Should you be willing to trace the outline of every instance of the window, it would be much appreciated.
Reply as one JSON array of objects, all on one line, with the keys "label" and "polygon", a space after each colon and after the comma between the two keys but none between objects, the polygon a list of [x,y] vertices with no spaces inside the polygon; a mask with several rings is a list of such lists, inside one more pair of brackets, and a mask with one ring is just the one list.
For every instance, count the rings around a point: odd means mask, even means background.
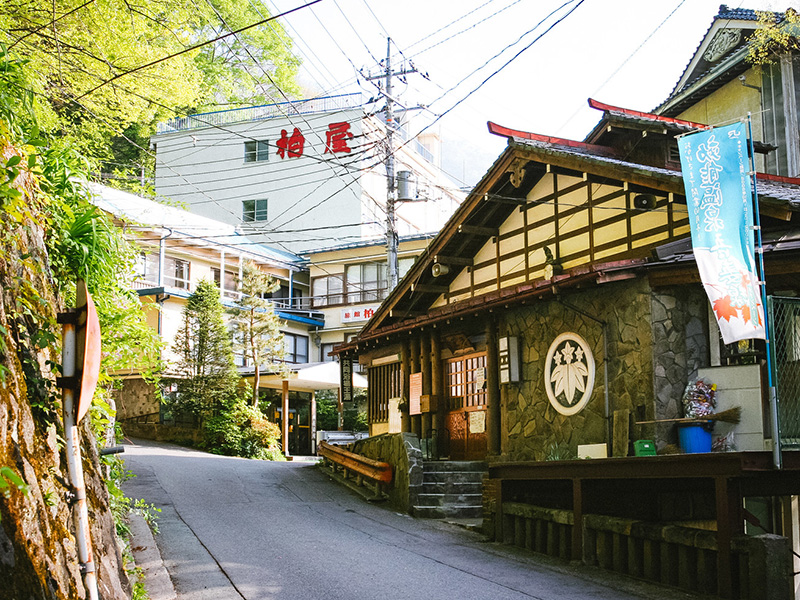
[{"label": "window", "polygon": [[163,279],[164,285],[182,289],[189,289],[190,279],[190,264],[188,261],[171,257],[165,257],[164,264],[164,275]]},{"label": "window", "polygon": [[[225,270],[224,288],[221,288],[222,295],[228,297],[238,297],[238,289],[237,285],[238,279],[238,274],[233,271]],[[213,278],[216,285],[220,287],[220,268],[212,268]]]},{"label": "window", "polygon": [[286,352],[285,361],[296,364],[309,362],[308,357],[309,337],[284,332],[284,340]]},{"label": "window", "polygon": [[159,285],[159,255],[144,251],[140,251],[137,257],[135,269],[135,276],[137,280],[155,286]]},{"label": "window", "polygon": [[367,263],[346,266],[347,298],[347,303],[372,302],[377,301],[383,298],[386,290],[387,272],[387,263]]},{"label": "window", "polygon": [[367,389],[368,399],[368,419],[369,423],[387,422],[389,418],[389,399],[401,397],[401,363],[392,363],[384,365],[369,367],[368,376],[369,385]]},{"label": "window", "polygon": [[265,139],[260,141],[249,141],[244,143],[244,163],[267,161],[269,154],[269,148],[268,143]]},{"label": "window", "polygon": [[318,277],[312,280],[312,285],[313,307],[341,304],[344,302],[343,287],[343,275],[328,275],[330,276]]},{"label": "window", "polygon": [[448,406],[449,410],[453,410],[486,404],[486,392],[485,383],[486,353],[480,353],[448,360],[446,367],[446,382]]},{"label": "window", "polygon": [[257,200],[246,200],[242,202],[243,210],[243,216],[242,218],[244,222],[265,221],[267,220],[267,209],[268,203],[267,199],[261,199]]},{"label": "window", "polygon": [[333,348],[338,343],[324,343],[320,345],[321,358],[321,362],[333,362],[337,360],[334,356],[329,355]]}]

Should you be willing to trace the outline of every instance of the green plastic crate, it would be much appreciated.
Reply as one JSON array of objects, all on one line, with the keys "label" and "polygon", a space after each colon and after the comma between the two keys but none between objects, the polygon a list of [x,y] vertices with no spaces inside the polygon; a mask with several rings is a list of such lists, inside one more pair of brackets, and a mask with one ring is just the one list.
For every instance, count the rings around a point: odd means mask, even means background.
[{"label": "green plastic crate", "polygon": [[634,443],[635,456],[654,456],[657,454],[655,445],[652,440],[636,440]]}]

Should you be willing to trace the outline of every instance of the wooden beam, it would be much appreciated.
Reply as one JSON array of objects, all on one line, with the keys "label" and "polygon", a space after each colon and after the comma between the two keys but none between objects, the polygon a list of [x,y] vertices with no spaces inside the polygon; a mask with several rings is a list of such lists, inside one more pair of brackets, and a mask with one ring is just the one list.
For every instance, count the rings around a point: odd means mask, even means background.
[{"label": "wooden beam", "polygon": [[458,232],[471,235],[480,235],[484,236],[491,237],[498,235],[500,229],[487,227],[462,224],[458,227]]},{"label": "wooden beam", "polygon": [[436,254],[433,258],[433,262],[435,263],[451,265],[469,266],[473,266],[473,259],[469,258],[452,256],[440,255]]},{"label": "wooden beam", "polygon": [[442,294],[447,292],[448,288],[445,286],[441,286],[426,284],[411,284],[411,291],[413,292]]}]

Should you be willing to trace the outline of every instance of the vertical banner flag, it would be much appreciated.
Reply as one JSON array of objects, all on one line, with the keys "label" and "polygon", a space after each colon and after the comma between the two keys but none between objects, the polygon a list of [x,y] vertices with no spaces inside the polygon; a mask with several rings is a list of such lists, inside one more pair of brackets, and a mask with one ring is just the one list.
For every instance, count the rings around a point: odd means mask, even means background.
[{"label": "vertical banner flag", "polygon": [[717,319],[723,340],[727,344],[750,338],[765,338],[764,323],[764,308],[761,301],[755,264],[752,195],[749,176],[746,129],[744,122],[684,136],[678,139],[678,143],[690,222],[693,251],[703,284]]}]

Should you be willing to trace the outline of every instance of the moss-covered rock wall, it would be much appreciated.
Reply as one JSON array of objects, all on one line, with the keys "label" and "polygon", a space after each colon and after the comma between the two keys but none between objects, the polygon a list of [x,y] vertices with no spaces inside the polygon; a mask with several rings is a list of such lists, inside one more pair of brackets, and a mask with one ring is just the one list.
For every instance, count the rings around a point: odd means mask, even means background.
[{"label": "moss-covered rock wall", "polygon": [[[79,568],[74,531],[74,517],[63,442],[64,433],[60,418],[60,393],[54,385],[55,376],[51,361],[60,362],[59,358],[40,348],[50,346],[41,337],[55,321],[55,315],[62,307],[53,293],[54,285],[49,279],[41,229],[34,221],[28,220],[16,227],[6,218],[0,245],[0,375],[0,467],[8,467],[30,487],[27,496],[12,486],[7,499],[0,493],[0,598],[38,600],[74,600],[86,597]],[[129,585],[122,564],[109,505],[108,493],[101,475],[96,443],[88,425],[88,416],[80,428],[89,515],[100,594],[103,600],[122,600],[130,597]]]}]

